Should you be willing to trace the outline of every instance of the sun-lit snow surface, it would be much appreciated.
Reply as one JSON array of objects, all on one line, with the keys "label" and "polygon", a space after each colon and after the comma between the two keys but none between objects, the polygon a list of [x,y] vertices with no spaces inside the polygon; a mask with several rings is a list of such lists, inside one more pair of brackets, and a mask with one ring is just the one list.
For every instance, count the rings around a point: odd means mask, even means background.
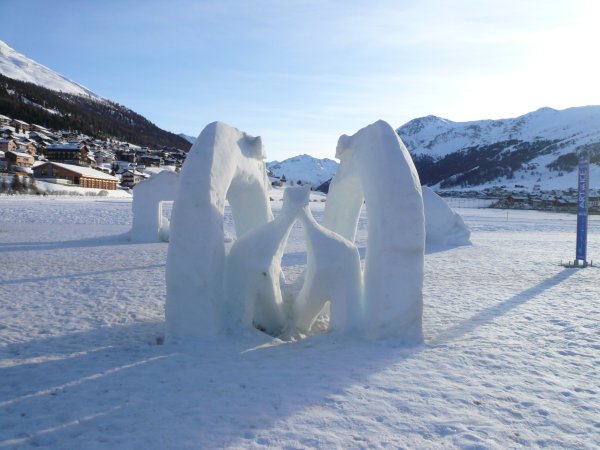
[{"label": "sun-lit snow surface", "polygon": [[7,77],[31,83],[53,90],[73,94],[92,97],[102,101],[102,98],[86,88],[48,68],[30,59],[24,55],[14,50],[4,42],[0,40],[0,73]]},{"label": "sun-lit snow surface", "polygon": [[[156,343],[163,335],[164,321],[166,244],[131,244],[125,236],[131,225],[131,202],[120,200],[0,197],[0,409],[0,448],[283,448],[287,447],[356,448],[514,448],[518,447],[597,448],[600,441],[600,324],[597,300],[600,296],[599,269],[569,270],[560,266],[559,261],[574,258],[576,216],[525,211],[458,209],[472,230],[473,245],[429,253],[425,257],[424,310],[425,345],[414,348],[396,347],[392,342],[368,343],[327,335],[287,344],[276,341],[256,349],[230,342],[190,350]],[[287,278],[292,280],[306,263],[302,230],[293,228],[282,264]],[[600,220],[594,216],[590,221],[589,254],[592,260],[600,255]],[[359,220],[358,245],[364,257],[366,219],[363,213]],[[311,211],[321,221],[324,203],[310,202]],[[227,207],[224,226],[233,234],[231,213]],[[274,201],[273,210],[277,216],[282,202]]]}]

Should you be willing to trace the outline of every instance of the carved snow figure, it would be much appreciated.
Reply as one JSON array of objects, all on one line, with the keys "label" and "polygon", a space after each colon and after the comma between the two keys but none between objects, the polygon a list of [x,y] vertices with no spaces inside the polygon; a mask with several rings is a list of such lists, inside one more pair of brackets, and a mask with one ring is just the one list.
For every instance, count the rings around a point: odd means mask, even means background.
[{"label": "carved snow figure", "polygon": [[386,122],[379,121],[360,130],[353,136],[340,136],[335,156],[341,160],[341,164],[331,183],[325,210],[324,225],[354,243],[360,208],[365,200],[368,218],[368,240],[364,272],[364,298],[366,310],[366,325],[371,336],[382,338],[394,338],[409,342],[422,342],[422,312],[423,308],[422,291],[424,268],[425,227],[422,195],[418,175],[408,151],[395,132]]},{"label": "carved snow figure", "polygon": [[275,220],[258,227],[246,234],[234,243],[227,257],[225,283],[225,296],[223,316],[227,318],[229,332],[233,334],[254,328],[261,329],[272,335],[278,335],[284,327],[285,323],[280,280],[282,282],[281,261],[290,231],[299,214],[308,203],[308,189],[300,188],[287,188],[284,193],[282,210]]},{"label": "carved snow figure", "polygon": [[470,231],[460,215],[450,208],[448,204],[428,186],[422,186],[423,199],[425,211],[426,233],[426,240],[427,244],[440,245],[466,245],[470,244]]},{"label": "carved snow figure", "polygon": [[268,197],[268,184],[264,161],[264,154],[260,137],[253,137],[223,123],[214,122],[204,128],[189,153],[180,175],[180,187],[172,210],[166,273],[167,292],[166,309],[167,338],[174,339],[178,337],[197,338],[213,338],[225,327],[220,318],[223,300],[225,257],[223,218],[225,201],[229,201],[234,219],[237,237],[241,237],[251,229],[269,222],[273,218]]},{"label": "carved snow figure", "polygon": [[163,171],[137,184],[133,189],[133,199],[132,203],[133,221],[130,234],[132,242],[154,242],[165,241],[166,234],[161,234],[161,224],[160,203],[164,201],[171,201],[175,199],[176,191],[178,186],[179,178],[178,173],[167,171]]},{"label": "carved snow figure", "polygon": [[363,315],[362,301],[362,273],[359,252],[355,245],[346,239],[334,232],[325,228],[316,222],[307,204],[303,209],[300,216],[306,241],[307,255],[307,267],[303,286],[294,303],[294,318],[297,329],[303,332],[308,332],[326,302],[330,300],[330,319],[329,330],[339,332],[359,331],[362,326],[361,320]]}]

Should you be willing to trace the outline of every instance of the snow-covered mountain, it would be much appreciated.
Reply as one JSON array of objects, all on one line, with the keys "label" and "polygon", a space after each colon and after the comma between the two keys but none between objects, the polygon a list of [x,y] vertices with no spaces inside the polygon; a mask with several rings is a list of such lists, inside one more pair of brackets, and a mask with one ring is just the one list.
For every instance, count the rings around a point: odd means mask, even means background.
[{"label": "snow-covered mountain", "polygon": [[189,142],[174,134],[161,129],[141,115],[123,106],[101,97],[86,88],[17,52],[0,40],[0,114],[16,119],[58,130],[70,129],[95,138],[113,138],[143,146],[167,146],[187,150],[190,146]]},{"label": "snow-covered mountain", "polygon": [[267,162],[267,168],[274,175],[279,178],[285,175],[286,180],[296,183],[300,181],[304,184],[309,184],[314,187],[317,187],[324,182],[330,179],[335,173],[338,166],[338,162],[328,159],[318,159],[305,154],[287,159],[281,162],[277,161]]},{"label": "snow-covered mountain", "polygon": [[538,183],[542,189],[562,189],[574,187],[573,173],[581,156],[587,156],[592,164],[592,177],[600,174],[600,106],[587,106],[558,110],[545,108],[511,119],[456,122],[434,116],[430,116],[414,119],[400,127],[397,131],[413,156],[423,183],[441,188],[455,188],[484,187],[502,184],[516,184],[532,187]]},{"label": "snow-covered mountain", "polygon": [[193,145],[196,141],[196,137],[191,136],[183,133],[179,133],[179,136],[186,140]]},{"label": "snow-covered mountain", "polygon": [[56,91],[72,94],[92,97],[98,99],[103,99],[93,92],[81,85],[61,75],[49,68],[38,63],[13,49],[4,42],[0,40],[0,73],[7,77],[31,83]]}]

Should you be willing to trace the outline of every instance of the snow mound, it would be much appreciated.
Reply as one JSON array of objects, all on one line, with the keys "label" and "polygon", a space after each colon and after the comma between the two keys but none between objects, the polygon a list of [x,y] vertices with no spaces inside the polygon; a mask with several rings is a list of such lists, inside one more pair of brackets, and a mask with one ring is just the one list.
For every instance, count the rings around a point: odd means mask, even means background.
[{"label": "snow mound", "polygon": [[426,240],[427,244],[440,245],[466,245],[470,244],[470,231],[460,215],[450,208],[448,204],[428,186],[422,186],[423,199],[425,211],[426,235]]}]

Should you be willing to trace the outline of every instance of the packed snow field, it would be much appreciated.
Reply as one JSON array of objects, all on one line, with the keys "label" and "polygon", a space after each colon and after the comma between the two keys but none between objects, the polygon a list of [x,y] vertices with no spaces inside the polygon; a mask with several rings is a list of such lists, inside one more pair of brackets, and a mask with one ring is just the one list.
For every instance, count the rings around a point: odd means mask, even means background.
[{"label": "packed snow field", "polygon": [[[165,267],[167,244],[131,244],[126,235],[131,226],[131,201],[126,199],[21,197],[0,197],[0,419],[0,448],[310,448],[499,448],[531,447],[596,448],[600,445],[600,357],[599,270],[595,267],[579,270],[561,268],[560,261],[573,258],[575,215],[462,208],[458,210],[471,228],[473,245],[454,248],[429,246],[425,260],[424,313],[425,345],[404,348],[391,342],[360,342],[324,334],[293,342],[267,340],[260,346],[237,341],[211,342],[191,348],[162,344],[165,296]],[[300,274],[306,258],[301,230],[293,229],[282,264],[290,282]],[[600,254],[600,221],[596,216],[590,222],[589,253],[592,260]],[[362,214],[357,242],[363,258],[366,241],[366,218]],[[321,221],[324,202],[310,202],[314,216]],[[228,232],[233,233],[231,215],[225,215]],[[272,203],[276,216],[281,205],[277,197]]]}]

